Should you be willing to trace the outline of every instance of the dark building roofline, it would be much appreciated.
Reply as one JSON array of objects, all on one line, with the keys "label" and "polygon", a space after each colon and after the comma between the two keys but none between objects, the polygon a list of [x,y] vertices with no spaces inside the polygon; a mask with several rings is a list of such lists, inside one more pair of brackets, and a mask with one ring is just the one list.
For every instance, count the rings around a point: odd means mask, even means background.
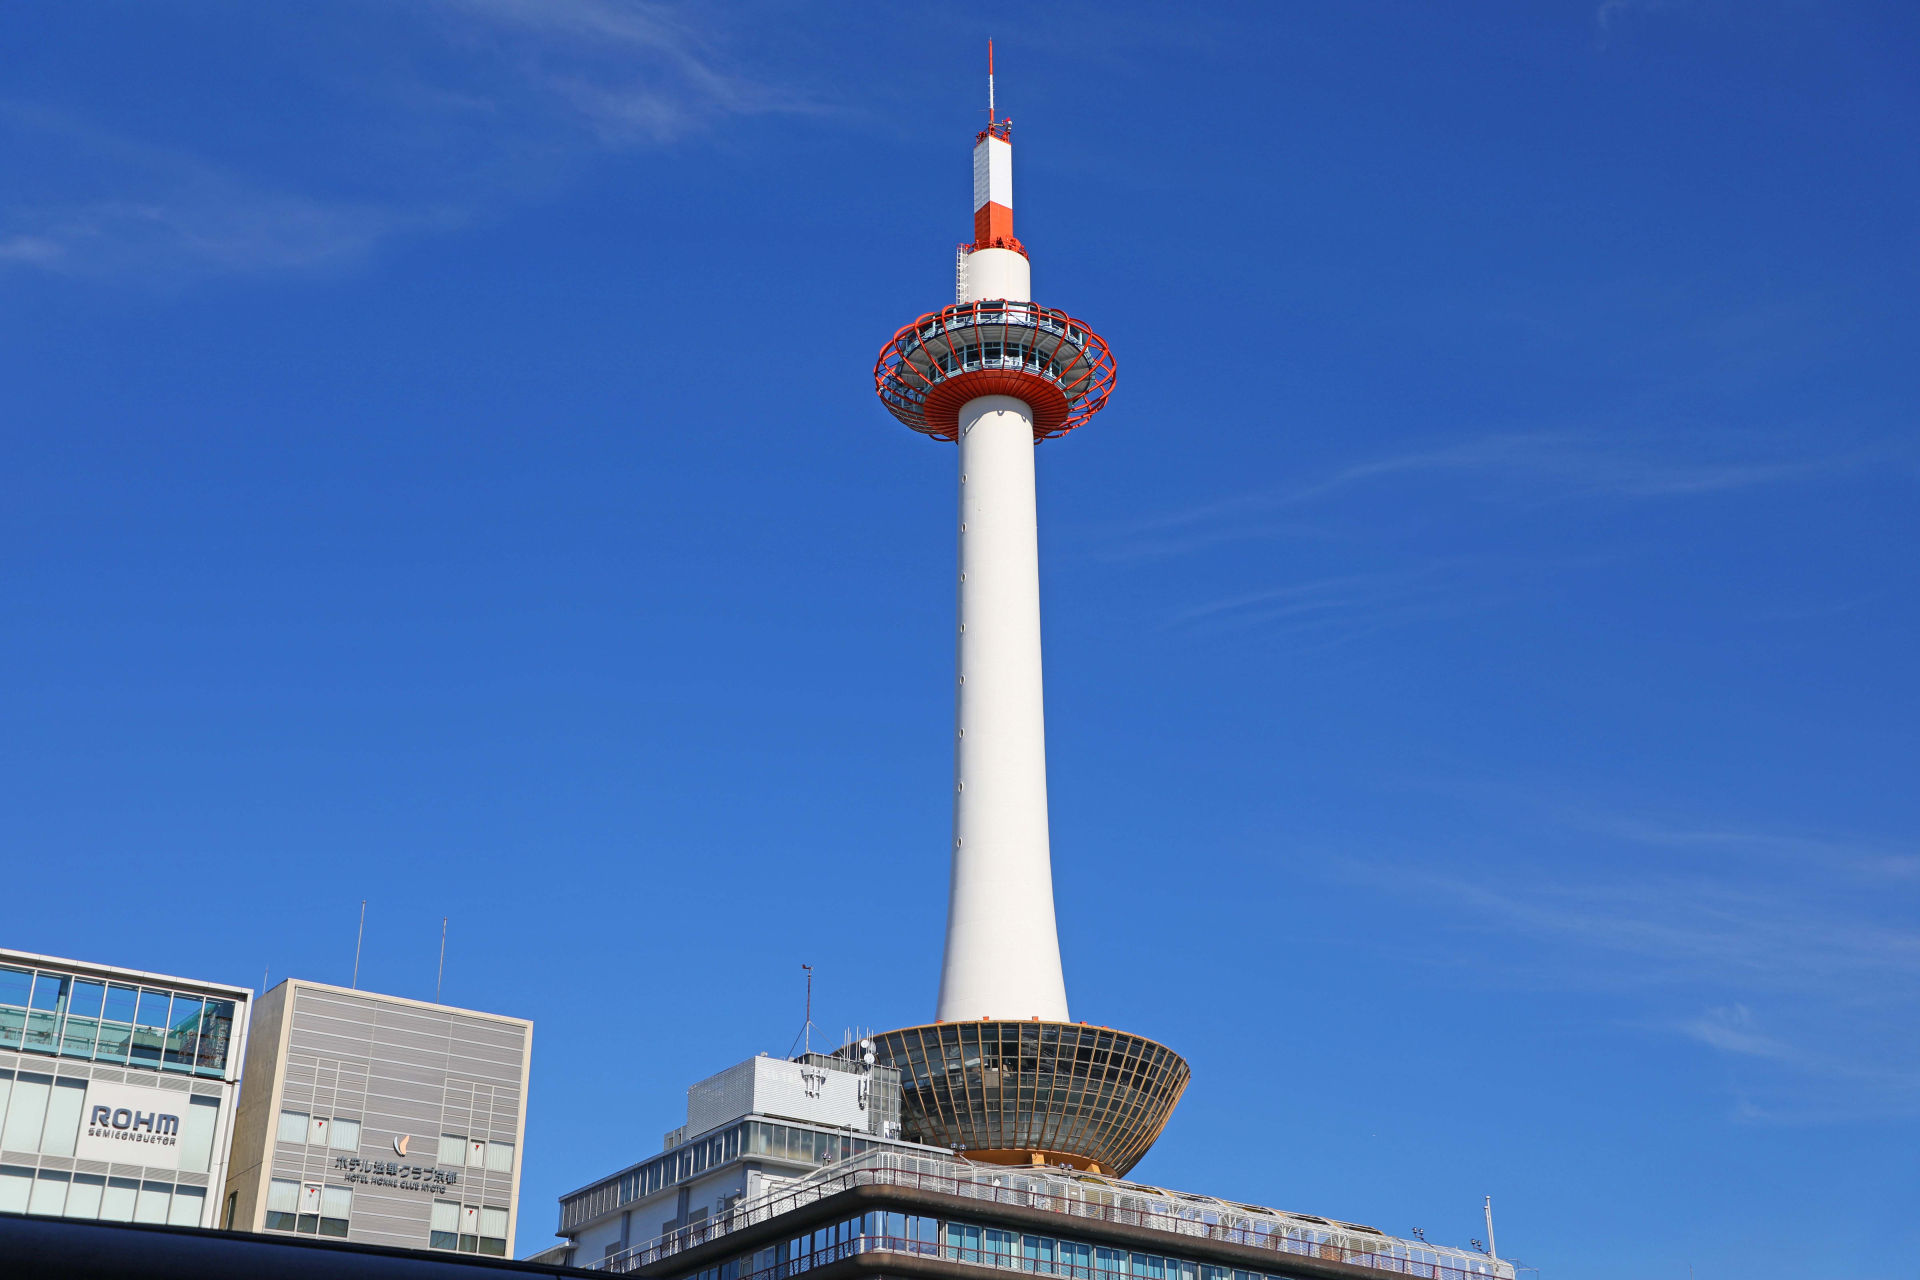
[{"label": "dark building roofline", "polygon": [[126,1280],[127,1276],[145,1280],[281,1280],[507,1280],[511,1277],[604,1279],[604,1273],[510,1259],[416,1250],[296,1236],[268,1235],[164,1225],[88,1221],[0,1212],[0,1254],[8,1280]]}]

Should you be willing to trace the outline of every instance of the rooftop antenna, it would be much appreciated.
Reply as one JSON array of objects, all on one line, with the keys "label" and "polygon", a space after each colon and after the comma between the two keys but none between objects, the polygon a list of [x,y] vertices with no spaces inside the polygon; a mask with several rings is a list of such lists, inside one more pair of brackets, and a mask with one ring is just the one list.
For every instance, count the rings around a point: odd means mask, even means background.
[{"label": "rooftop antenna", "polygon": [[1490,1194],[1485,1199],[1484,1209],[1487,1232],[1487,1253],[1490,1258],[1498,1258],[1495,1246]]},{"label": "rooftop antenna", "polygon": [[[811,996],[813,981],[813,965],[803,963],[801,967],[806,975],[805,1018],[801,1032],[795,1039],[795,1043],[803,1046],[803,1054],[810,1054],[810,1033],[812,1025],[811,1012]],[[788,1057],[791,1057],[794,1045],[790,1044]]]},{"label": "rooftop antenna", "polygon": [[357,990],[357,977],[360,964],[362,946],[364,935],[364,924],[367,901],[363,899],[361,905],[358,931],[356,939],[356,946],[351,986]]},{"label": "rooftop antenna", "polygon": [[436,981],[436,1003],[440,1003],[444,974],[444,963],[446,944],[448,918],[443,916],[443,926],[439,957],[439,966]]},{"label": "rooftop antenna", "polygon": [[989,104],[989,126],[997,122],[997,114],[995,106],[994,87],[994,68],[993,45],[989,38],[989,67],[988,82]]}]

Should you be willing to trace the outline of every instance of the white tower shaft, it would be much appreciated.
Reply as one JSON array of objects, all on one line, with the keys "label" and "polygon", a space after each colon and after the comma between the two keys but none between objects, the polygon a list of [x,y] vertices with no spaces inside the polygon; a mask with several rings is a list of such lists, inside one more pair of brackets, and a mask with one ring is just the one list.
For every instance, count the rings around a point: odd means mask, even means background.
[{"label": "white tower shaft", "polygon": [[941,1020],[1069,1020],[1054,912],[1047,803],[1032,411],[1024,401],[1000,394],[970,400],[959,412],[960,500],[955,823],[949,920],[937,1017]]}]

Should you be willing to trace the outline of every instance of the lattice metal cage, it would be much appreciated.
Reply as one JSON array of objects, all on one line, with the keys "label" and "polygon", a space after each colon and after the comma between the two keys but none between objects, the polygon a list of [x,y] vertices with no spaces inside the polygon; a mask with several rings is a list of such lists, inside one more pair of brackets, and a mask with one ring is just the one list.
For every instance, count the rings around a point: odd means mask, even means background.
[{"label": "lattice metal cage", "polygon": [[1161,1044],[1133,1034],[1080,1024],[981,1021],[913,1027],[874,1036],[877,1056],[901,1071],[904,1137],[965,1152],[970,1158],[1025,1164],[1033,1158],[1121,1175],[1133,1167],[1158,1137],[1191,1076],[1186,1060]]}]

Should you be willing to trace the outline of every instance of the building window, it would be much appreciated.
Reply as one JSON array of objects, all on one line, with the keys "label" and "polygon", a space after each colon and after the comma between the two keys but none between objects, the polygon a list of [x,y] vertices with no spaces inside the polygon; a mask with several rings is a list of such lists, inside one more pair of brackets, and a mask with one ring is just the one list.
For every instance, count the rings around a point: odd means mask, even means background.
[{"label": "building window", "polygon": [[319,1235],[345,1237],[348,1233],[348,1223],[351,1206],[351,1190],[345,1187],[327,1186],[321,1190],[320,1200]]},{"label": "building window", "polygon": [[436,1200],[432,1205],[430,1236],[430,1248],[451,1250],[456,1249],[460,1206],[455,1201]]},{"label": "building window", "polygon": [[468,1167],[479,1167],[484,1165],[486,1143],[481,1138],[468,1139],[466,1162]]},{"label": "building window", "polygon": [[171,1184],[153,1181],[144,1181],[139,1184],[132,1220],[138,1223],[162,1224],[166,1222],[172,1194]]},{"label": "building window", "polygon": [[299,1210],[296,1225],[296,1231],[308,1234],[317,1234],[322,1196],[322,1188],[320,1184],[302,1183],[299,1190]]},{"label": "building window", "polygon": [[199,1227],[202,1223],[205,1209],[206,1189],[199,1187],[179,1186],[174,1189],[173,1198],[167,1220],[169,1224]]},{"label": "building window", "polygon": [[494,1141],[487,1143],[485,1157],[485,1166],[488,1171],[505,1173],[513,1170],[514,1144]]},{"label": "building window", "polygon": [[22,1072],[12,1082],[11,1101],[6,1114],[4,1130],[0,1132],[0,1145],[10,1150],[25,1152],[37,1152],[53,1077]]},{"label": "building window", "polygon": [[33,1185],[30,1202],[27,1207],[28,1213],[55,1216],[64,1215],[70,1180],[69,1173],[41,1170]]},{"label": "building window", "polygon": [[361,1125],[358,1120],[335,1117],[332,1122],[332,1131],[329,1141],[331,1149],[353,1151],[359,1149]]},{"label": "building window", "polygon": [[132,1065],[158,1068],[162,1062],[168,1023],[169,994],[165,992],[143,989],[139,992],[132,1043]]},{"label": "building window", "polygon": [[164,1067],[177,1070],[190,1070],[194,1065],[203,1001],[197,998],[177,995],[173,997],[164,1050]]},{"label": "building window", "polygon": [[269,1186],[264,1227],[269,1230],[295,1231],[300,1193],[299,1182],[283,1179],[273,1179]]},{"label": "building window", "polygon": [[479,1213],[479,1253],[494,1256],[505,1256],[508,1212],[505,1208],[483,1207]]},{"label": "building window", "polygon": [[46,1154],[71,1157],[74,1153],[86,1094],[86,1080],[61,1078],[55,1081],[49,1097],[45,1127],[39,1150]]},{"label": "building window", "polygon": [[478,1252],[478,1210],[476,1206],[463,1205],[460,1209],[458,1250],[462,1252]]},{"label": "building window", "polygon": [[133,1220],[139,1183],[133,1179],[109,1177],[101,1206],[100,1219],[106,1221],[127,1222]]},{"label": "building window", "polygon": [[180,1136],[180,1167],[184,1170],[204,1173],[209,1171],[219,1112],[219,1098],[192,1096],[182,1118],[182,1130]]},{"label": "building window", "polygon": [[306,1113],[284,1110],[280,1114],[277,1135],[278,1141],[303,1144],[307,1141],[310,1116]]},{"label": "building window", "polygon": [[106,1178],[98,1175],[75,1174],[67,1199],[66,1216],[73,1218],[93,1219],[99,1217]]},{"label": "building window", "polygon": [[329,1132],[329,1119],[324,1117],[315,1116],[310,1119],[310,1130],[307,1141],[312,1145],[321,1146],[328,1146]]},{"label": "building window", "polygon": [[234,1230],[234,1220],[236,1215],[238,1191],[228,1193],[223,1224],[223,1228],[227,1230]]}]

